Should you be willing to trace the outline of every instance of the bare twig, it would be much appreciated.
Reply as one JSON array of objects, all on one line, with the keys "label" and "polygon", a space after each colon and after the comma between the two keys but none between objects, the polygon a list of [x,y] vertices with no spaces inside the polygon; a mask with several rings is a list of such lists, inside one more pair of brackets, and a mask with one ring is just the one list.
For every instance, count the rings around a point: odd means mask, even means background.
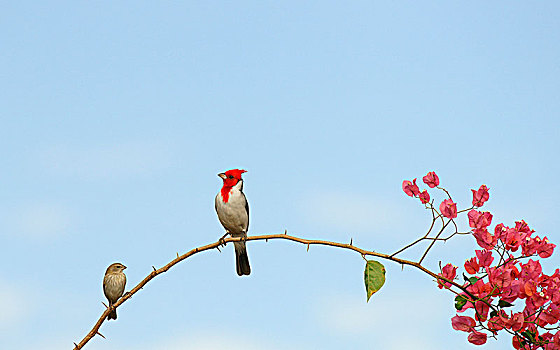
[{"label": "bare twig", "polygon": [[445,192],[449,198],[450,199],[452,200],[452,198],[450,194],[445,188],[437,186],[437,188]]},{"label": "bare twig", "polygon": [[[435,243],[436,241],[437,240],[433,240],[425,251],[418,263],[421,264],[423,260],[427,255],[429,251]],[[435,239],[438,239],[439,237],[443,232],[449,223],[453,221],[451,218],[446,224],[442,226],[442,227],[436,236]]]},{"label": "bare twig", "polygon": [[431,209],[432,217],[432,222],[427,232],[424,236],[409,244],[399,250],[391,255],[391,257],[395,256],[400,253],[409,248],[415,245],[425,239],[427,239],[433,228],[437,219],[435,215],[433,204],[433,200],[432,202],[428,208]]}]

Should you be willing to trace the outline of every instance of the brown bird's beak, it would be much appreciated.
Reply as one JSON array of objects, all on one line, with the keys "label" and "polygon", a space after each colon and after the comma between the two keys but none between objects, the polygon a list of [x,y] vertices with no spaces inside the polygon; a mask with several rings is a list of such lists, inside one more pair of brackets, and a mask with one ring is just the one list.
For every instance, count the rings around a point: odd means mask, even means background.
[{"label": "brown bird's beak", "polygon": [[121,265],[123,266],[123,270],[127,268],[125,265]]},{"label": "brown bird's beak", "polygon": [[216,176],[218,176],[224,180],[228,177],[224,174],[226,173],[220,173]]}]

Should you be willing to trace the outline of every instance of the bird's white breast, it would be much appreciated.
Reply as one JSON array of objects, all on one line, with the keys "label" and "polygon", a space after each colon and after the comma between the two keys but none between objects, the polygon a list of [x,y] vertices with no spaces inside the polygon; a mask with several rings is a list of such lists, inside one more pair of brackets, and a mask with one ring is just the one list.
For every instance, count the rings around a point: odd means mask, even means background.
[{"label": "bird's white breast", "polygon": [[230,191],[227,204],[224,200],[220,190],[218,193],[215,200],[216,204],[216,210],[220,221],[226,230],[231,234],[241,234],[247,232],[249,220],[246,208],[247,202],[243,193],[235,186]]}]

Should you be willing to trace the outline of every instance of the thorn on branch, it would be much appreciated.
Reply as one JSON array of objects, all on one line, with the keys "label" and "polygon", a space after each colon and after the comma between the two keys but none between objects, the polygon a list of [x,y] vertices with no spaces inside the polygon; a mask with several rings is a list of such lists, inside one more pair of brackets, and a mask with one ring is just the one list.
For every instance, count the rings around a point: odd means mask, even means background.
[{"label": "thorn on branch", "polygon": [[307,253],[309,250],[310,245],[308,243],[307,245]]},{"label": "thorn on branch", "polygon": [[104,339],[106,339],[105,336],[104,336],[98,331],[95,333],[97,334],[103,338]]},{"label": "thorn on branch", "polygon": [[352,237],[350,241],[350,246],[352,246],[353,241]]},{"label": "thorn on branch", "polygon": [[286,228],[284,234],[287,235],[287,230]]},{"label": "thorn on branch", "polygon": [[221,251],[218,245],[216,248],[221,254]]},{"label": "thorn on branch", "polygon": [[176,255],[177,253],[177,258],[179,258],[179,253],[177,251]]},{"label": "thorn on branch", "polygon": [[102,300],[102,304],[107,308],[110,308],[105,304]]},{"label": "thorn on branch", "polygon": [[268,238],[264,241],[267,243],[268,243]]},{"label": "thorn on branch", "polygon": [[73,344],[74,344],[77,349],[78,347],[78,343],[77,345],[74,341]]},{"label": "thorn on branch", "polygon": [[154,271],[155,273],[156,271],[156,269],[153,265],[152,267]]}]

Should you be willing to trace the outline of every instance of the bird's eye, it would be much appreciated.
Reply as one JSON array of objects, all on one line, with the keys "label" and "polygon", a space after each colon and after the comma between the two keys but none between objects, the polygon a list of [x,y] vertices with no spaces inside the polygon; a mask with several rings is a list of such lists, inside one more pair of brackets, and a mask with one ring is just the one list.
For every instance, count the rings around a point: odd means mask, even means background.
[{"label": "bird's eye", "polygon": [[229,180],[230,179],[233,179],[235,177],[232,175],[228,175]]}]

